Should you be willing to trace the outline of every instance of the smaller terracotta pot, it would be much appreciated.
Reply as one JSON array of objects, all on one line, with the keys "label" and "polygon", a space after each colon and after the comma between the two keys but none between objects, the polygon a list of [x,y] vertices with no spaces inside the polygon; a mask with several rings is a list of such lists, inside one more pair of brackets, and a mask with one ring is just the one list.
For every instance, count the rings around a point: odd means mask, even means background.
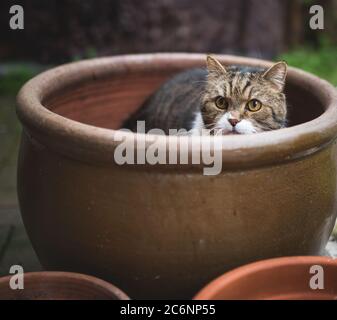
[{"label": "smaller terracotta pot", "polygon": [[[249,264],[224,274],[213,281],[201,290],[194,298],[194,300],[232,300],[236,299],[243,300],[271,299],[288,300],[319,300],[323,299],[332,300],[337,300],[337,259],[317,256],[307,256],[303,257],[287,257],[265,260]],[[310,281],[314,284],[318,285],[317,275],[323,271],[323,281],[324,289],[319,288],[315,289],[311,288]],[[318,271],[317,267],[312,266],[319,266],[323,268]]]},{"label": "smaller terracotta pot", "polygon": [[83,274],[63,272],[33,272],[24,274],[24,289],[18,289],[14,290],[10,288],[10,280],[13,275],[0,278],[0,300],[129,300],[129,297],[123,292],[112,284],[97,278]]}]

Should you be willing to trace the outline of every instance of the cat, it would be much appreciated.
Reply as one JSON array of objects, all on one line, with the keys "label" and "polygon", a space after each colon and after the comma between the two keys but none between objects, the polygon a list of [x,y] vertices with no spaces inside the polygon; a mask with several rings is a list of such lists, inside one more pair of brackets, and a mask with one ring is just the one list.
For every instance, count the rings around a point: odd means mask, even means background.
[{"label": "cat", "polygon": [[170,129],[186,129],[193,135],[201,135],[204,129],[209,129],[210,134],[249,134],[277,129],[285,127],[287,122],[287,111],[286,98],[283,92],[287,70],[287,64],[282,61],[276,63],[267,69],[254,67],[224,66],[214,57],[208,55],[206,61],[207,68],[190,69],[176,75],[165,83],[153,94],[149,97],[141,107],[125,121],[122,127],[136,132],[137,120],[144,120],[146,133],[149,129],[158,128],[168,134]]}]

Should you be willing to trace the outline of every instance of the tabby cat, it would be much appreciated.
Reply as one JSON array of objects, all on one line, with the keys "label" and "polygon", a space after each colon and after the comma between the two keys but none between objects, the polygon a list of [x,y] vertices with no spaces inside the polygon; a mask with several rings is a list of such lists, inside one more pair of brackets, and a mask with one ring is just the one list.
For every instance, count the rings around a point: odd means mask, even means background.
[{"label": "tabby cat", "polygon": [[207,55],[207,69],[191,69],[178,74],[163,84],[154,94],[150,96],[140,109],[135,112],[122,126],[136,132],[137,120],[145,120],[146,131],[155,128],[162,129],[167,135],[170,129],[186,129],[192,134],[201,134],[202,129],[209,129],[212,134],[247,134],[278,129],[286,126],[287,109],[285,96],[283,92],[287,70],[286,62],[279,62],[273,65],[267,70],[260,68],[232,66],[224,66],[215,58]]}]

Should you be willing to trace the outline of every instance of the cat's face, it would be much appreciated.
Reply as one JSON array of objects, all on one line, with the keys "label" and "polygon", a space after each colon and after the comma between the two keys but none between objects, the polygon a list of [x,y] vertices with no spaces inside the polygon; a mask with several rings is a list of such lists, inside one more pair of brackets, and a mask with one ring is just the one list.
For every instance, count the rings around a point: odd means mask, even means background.
[{"label": "cat's face", "polygon": [[203,104],[201,112],[206,129],[214,129],[214,134],[246,134],[278,129],[286,126],[286,117],[287,113],[286,100],[283,91],[287,68],[286,63],[282,62],[277,63],[267,70],[250,72],[243,69],[223,67],[215,58],[208,56],[207,61],[208,74],[207,83],[203,97]]}]

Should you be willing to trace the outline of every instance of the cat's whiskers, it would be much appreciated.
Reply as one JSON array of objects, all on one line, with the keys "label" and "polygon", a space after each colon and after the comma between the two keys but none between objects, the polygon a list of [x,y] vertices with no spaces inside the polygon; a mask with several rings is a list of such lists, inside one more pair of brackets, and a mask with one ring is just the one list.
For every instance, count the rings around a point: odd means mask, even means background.
[{"label": "cat's whiskers", "polygon": [[[136,120],[145,120],[150,127],[162,129],[168,134],[170,129],[183,129],[190,130],[192,135],[203,134],[221,135],[238,133],[243,134],[279,129],[286,126],[287,105],[283,91],[287,68],[285,62],[278,62],[267,69],[245,66],[223,66],[215,57],[207,56],[207,69],[193,69],[182,73],[174,77],[154,93],[151,99],[147,99],[141,108],[125,122],[125,128],[136,128]],[[234,132],[229,120],[224,115],[230,111],[232,119],[238,122]],[[182,136],[188,133],[177,132],[176,135]],[[219,105],[216,101],[226,101]]]}]

